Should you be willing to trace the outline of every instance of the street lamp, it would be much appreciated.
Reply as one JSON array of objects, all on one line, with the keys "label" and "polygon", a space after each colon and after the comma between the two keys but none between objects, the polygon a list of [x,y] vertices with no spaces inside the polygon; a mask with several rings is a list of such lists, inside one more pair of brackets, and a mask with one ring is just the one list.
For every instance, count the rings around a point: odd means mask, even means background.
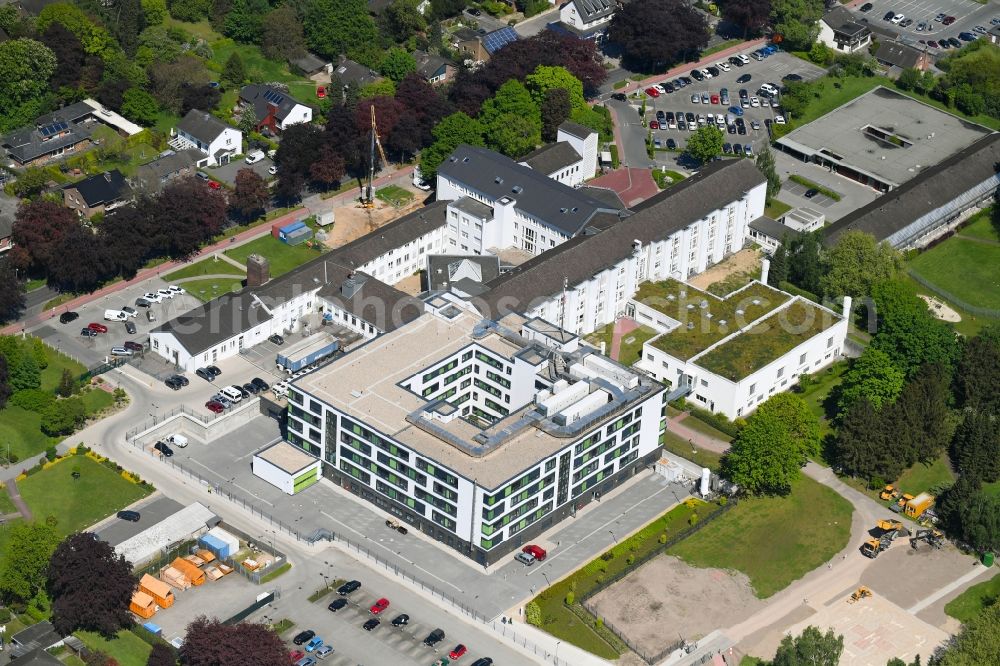
[{"label": "street lamp", "polygon": [[561,641],[557,641],[556,646],[555,656],[556,658],[556,664],[558,664],[558,652]]},{"label": "street lamp", "polygon": [[545,572],[541,572],[541,573],[545,579],[548,585],[551,586],[551,583],[547,577],[547,576]]},{"label": "street lamp", "polygon": [[613,532],[614,531],[609,530],[608,531],[612,538],[615,543],[617,543],[617,540]]}]

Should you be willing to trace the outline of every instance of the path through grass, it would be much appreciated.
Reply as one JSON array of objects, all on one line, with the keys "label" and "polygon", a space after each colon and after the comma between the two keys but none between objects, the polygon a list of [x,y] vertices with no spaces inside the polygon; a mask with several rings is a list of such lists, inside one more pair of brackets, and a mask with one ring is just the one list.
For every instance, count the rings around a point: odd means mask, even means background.
[{"label": "path through grass", "polygon": [[162,279],[167,282],[171,282],[209,275],[231,275],[243,277],[244,273],[239,268],[226,261],[210,257],[194,263],[193,263],[168,274],[164,275]]},{"label": "path through grass", "polygon": [[318,257],[321,253],[304,243],[296,246],[289,245],[267,235],[226,251],[225,255],[245,265],[249,255],[256,253],[268,259],[270,264],[270,274],[272,278],[279,276],[314,258]]},{"label": "path through grass", "polygon": [[997,602],[1000,598],[1000,572],[989,580],[976,584],[948,603],[944,609],[946,614],[957,619],[963,623],[968,622],[981,612],[984,608]]}]

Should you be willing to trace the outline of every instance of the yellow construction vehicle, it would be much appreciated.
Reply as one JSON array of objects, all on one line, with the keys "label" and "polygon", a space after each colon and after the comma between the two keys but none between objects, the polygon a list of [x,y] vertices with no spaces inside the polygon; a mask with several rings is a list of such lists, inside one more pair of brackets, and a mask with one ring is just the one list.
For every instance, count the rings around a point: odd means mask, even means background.
[{"label": "yellow construction vehicle", "polygon": [[908,502],[914,498],[913,496],[905,492],[896,502],[889,505],[890,510],[896,513],[901,513]]},{"label": "yellow construction vehicle", "polygon": [[861,586],[853,593],[847,601],[847,603],[852,604],[857,602],[865,598],[873,596],[873,594],[870,589],[864,586]]},{"label": "yellow construction vehicle", "polygon": [[920,494],[906,502],[904,509],[905,515],[914,519],[918,518],[929,508],[935,503],[935,497],[926,492]]},{"label": "yellow construction vehicle", "polygon": [[861,553],[870,558],[875,558],[883,551],[888,549],[897,536],[907,536],[909,532],[900,521],[892,519],[885,519],[877,522],[874,531],[877,532],[878,536],[867,541],[861,546]]},{"label": "yellow construction vehicle", "polygon": [[893,519],[884,519],[876,522],[876,528],[881,532],[880,536],[893,532],[893,539],[896,536],[905,536],[909,533],[901,521]]},{"label": "yellow construction vehicle", "polygon": [[944,541],[944,534],[938,530],[932,529],[925,529],[917,530],[914,536],[910,538],[910,544],[912,549],[917,549],[920,541],[924,541],[936,549],[942,548]]},{"label": "yellow construction vehicle", "polygon": [[885,501],[896,500],[899,496],[899,491],[892,484],[888,484],[883,489],[880,494],[880,498]]},{"label": "yellow construction vehicle", "polygon": [[376,170],[376,161],[375,157],[377,149],[383,165],[388,164],[379,136],[376,123],[376,117],[374,103],[370,107],[371,121],[370,136],[369,169],[367,182],[362,195],[360,203],[360,208],[371,209],[375,207],[374,198],[373,183]]}]

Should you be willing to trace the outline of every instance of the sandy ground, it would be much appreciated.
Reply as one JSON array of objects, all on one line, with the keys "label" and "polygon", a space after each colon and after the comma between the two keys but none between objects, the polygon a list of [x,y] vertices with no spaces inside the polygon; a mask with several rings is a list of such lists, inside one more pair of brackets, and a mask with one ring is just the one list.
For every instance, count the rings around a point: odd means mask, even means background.
[{"label": "sandy ground", "polygon": [[414,199],[407,205],[398,209],[375,198],[375,208],[368,210],[358,207],[356,200],[351,200],[348,204],[334,207],[335,221],[332,226],[325,229],[328,235],[324,244],[330,248],[336,248],[367,234],[384,225],[422,206],[427,195],[406,183],[404,189],[414,193]]},{"label": "sandy ground", "polygon": [[514,247],[499,249],[490,247],[489,252],[498,256],[502,264],[506,263],[515,266],[522,264],[531,259],[534,255],[520,248]]},{"label": "sandy ground", "polygon": [[704,272],[688,280],[689,285],[702,290],[707,289],[711,284],[725,279],[735,273],[750,271],[760,265],[761,253],[759,249],[747,248],[737,252]]},{"label": "sandy ground", "polygon": [[928,305],[931,312],[936,318],[949,322],[957,322],[961,321],[961,316],[955,310],[945,303],[934,297],[921,294],[918,294],[919,298],[923,299]]},{"label": "sandy ground", "polygon": [[392,286],[405,293],[415,296],[422,292],[422,274],[417,274],[415,275],[411,275],[404,278]]},{"label": "sandy ground", "polygon": [[753,593],[747,577],[743,574],[716,569],[704,569],[691,567],[675,557],[661,555],[590,600],[597,614],[626,634],[646,654],[655,654],[681,639],[688,641],[697,640],[724,625],[737,623],[757,612],[765,606]]},{"label": "sandy ground", "polygon": [[909,608],[935,591],[950,583],[974,566],[975,559],[963,554],[950,545],[938,550],[922,544],[915,550],[910,547],[908,539],[904,537],[896,540],[889,550],[881,554],[862,576],[861,583],[871,588],[875,593],[904,608]]}]

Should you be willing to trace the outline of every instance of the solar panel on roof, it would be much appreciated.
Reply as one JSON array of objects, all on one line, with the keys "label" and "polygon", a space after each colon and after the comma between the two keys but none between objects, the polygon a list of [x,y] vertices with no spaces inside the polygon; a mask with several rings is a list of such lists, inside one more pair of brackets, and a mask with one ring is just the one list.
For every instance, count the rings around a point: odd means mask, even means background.
[{"label": "solar panel on roof", "polygon": [[271,90],[267,90],[264,94],[264,98],[268,101],[276,105],[280,105],[283,100],[283,96],[275,91]]},{"label": "solar panel on roof", "polygon": [[61,121],[59,122],[53,123],[43,126],[39,130],[40,136],[47,138],[57,134],[62,131],[66,130],[68,127],[68,123]]},{"label": "solar panel on roof", "polygon": [[506,27],[495,31],[485,36],[483,43],[487,51],[492,54],[508,44],[518,39],[518,35],[513,28]]}]

